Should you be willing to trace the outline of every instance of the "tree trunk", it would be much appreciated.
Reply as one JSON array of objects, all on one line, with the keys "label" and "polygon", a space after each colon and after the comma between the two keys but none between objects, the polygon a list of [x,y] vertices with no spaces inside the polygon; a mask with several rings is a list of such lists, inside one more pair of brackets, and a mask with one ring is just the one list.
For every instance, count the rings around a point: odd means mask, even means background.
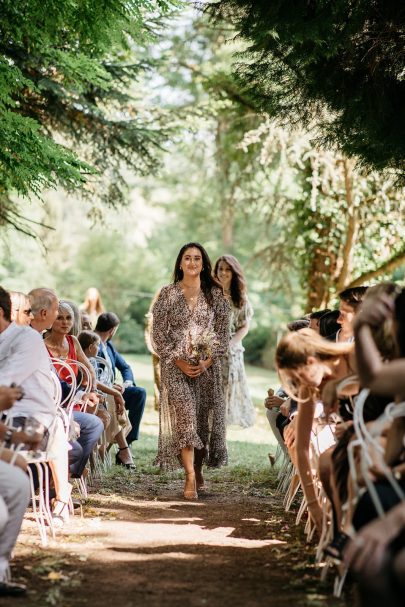
[{"label": "tree trunk", "polygon": [[228,124],[227,120],[221,116],[217,120],[216,143],[217,179],[221,213],[221,234],[224,253],[232,253],[234,244],[235,212],[233,192],[233,188],[230,188],[230,163],[225,150],[225,141]]},{"label": "tree trunk", "polygon": [[310,267],[308,274],[308,284],[306,308],[305,312],[310,312],[327,306],[330,298],[330,292],[332,284],[332,278],[336,269],[336,255],[329,242],[329,236],[331,232],[331,228],[332,218],[325,222],[325,218],[320,217],[318,224],[323,226],[317,230],[319,237],[317,241],[320,243],[314,250]]},{"label": "tree trunk", "polygon": [[343,161],[343,165],[345,188],[345,194],[347,205],[347,212],[348,220],[345,240],[342,253],[342,265],[336,281],[336,288],[337,292],[343,290],[350,274],[351,274],[353,249],[356,241],[358,224],[356,208],[353,201],[352,188],[353,184],[352,179],[352,173],[355,162],[346,158]]}]

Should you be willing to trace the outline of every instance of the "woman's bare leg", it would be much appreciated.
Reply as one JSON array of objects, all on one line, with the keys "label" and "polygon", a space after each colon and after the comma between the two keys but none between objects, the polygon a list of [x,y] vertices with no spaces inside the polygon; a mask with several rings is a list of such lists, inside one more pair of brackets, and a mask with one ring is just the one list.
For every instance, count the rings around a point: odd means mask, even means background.
[{"label": "woman's bare leg", "polygon": [[203,463],[206,453],[206,449],[204,448],[202,449],[194,449],[194,468],[196,481],[197,491],[205,489],[205,485],[202,470]]},{"label": "woman's bare leg", "polygon": [[133,463],[133,459],[132,454],[122,430],[121,430],[114,436],[114,441],[117,443],[120,450],[119,453],[119,459],[125,464]]},{"label": "woman's bare leg", "polygon": [[194,447],[186,447],[181,450],[181,458],[185,472],[185,476],[184,497],[188,499],[197,499],[196,484],[196,480],[194,468]]}]

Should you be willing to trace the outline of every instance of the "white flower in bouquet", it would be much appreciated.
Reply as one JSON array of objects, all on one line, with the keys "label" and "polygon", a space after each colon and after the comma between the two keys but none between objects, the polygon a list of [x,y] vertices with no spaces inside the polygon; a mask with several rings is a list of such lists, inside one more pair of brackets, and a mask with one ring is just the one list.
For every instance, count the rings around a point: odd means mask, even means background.
[{"label": "white flower in bouquet", "polygon": [[219,341],[216,335],[212,330],[208,329],[201,330],[197,325],[191,327],[188,333],[188,356],[197,364],[202,360],[206,360],[212,357],[212,354],[215,346],[219,344]]}]

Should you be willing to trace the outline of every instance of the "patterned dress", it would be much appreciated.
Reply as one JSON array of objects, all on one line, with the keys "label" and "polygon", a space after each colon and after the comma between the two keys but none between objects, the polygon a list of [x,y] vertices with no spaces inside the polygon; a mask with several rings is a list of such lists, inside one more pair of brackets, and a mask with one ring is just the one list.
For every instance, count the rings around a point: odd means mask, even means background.
[{"label": "patterned dress", "polygon": [[[227,356],[223,360],[222,372],[226,407],[226,421],[227,425],[238,425],[246,428],[254,425],[255,417],[255,410],[250,396],[246,378],[243,353],[244,349],[241,341],[229,348]],[[231,306],[230,327],[230,335],[232,339],[235,333],[249,321],[253,315],[253,310],[248,299],[242,308],[238,308],[230,301]]]},{"label": "patterned dress", "polygon": [[[159,296],[152,308],[152,337],[154,349],[160,357],[161,369],[161,385],[159,409],[159,446],[156,461],[163,469],[177,469],[180,464],[180,450],[188,446],[206,450],[205,458],[209,466],[218,467],[227,463],[225,412],[225,405],[222,387],[221,368],[221,357],[227,353],[229,338],[229,305],[219,288],[212,289],[213,301],[209,307],[204,295],[201,291],[195,307],[191,312],[181,288],[177,282],[162,288]],[[190,355],[190,336],[206,331],[212,332],[216,338],[212,350],[213,365],[197,378],[187,377],[175,364],[176,358],[194,362]]]}]

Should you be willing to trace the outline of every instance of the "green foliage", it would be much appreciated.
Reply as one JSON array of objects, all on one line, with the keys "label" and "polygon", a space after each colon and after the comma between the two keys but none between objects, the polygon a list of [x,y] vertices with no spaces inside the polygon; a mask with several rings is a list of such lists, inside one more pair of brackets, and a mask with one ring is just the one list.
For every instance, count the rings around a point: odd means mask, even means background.
[{"label": "green foliage", "polygon": [[[199,239],[206,247],[213,261],[223,253],[233,252],[240,261],[247,277],[250,298],[255,312],[248,336],[244,340],[246,360],[272,368],[276,341],[288,321],[301,316],[304,310],[332,300],[336,290],[366,276],[367,282],[380,275],[402,277],[405,257],[402,230],[405,209],[403,194],[395,188],[395,175],[368,173],[345,155],[319,146],[319,132],[284,127],[281,122],[256,113],[256,106],[230,71],[233,53],[244,49],[238,40],[228,44],[229,26],[210,28],[205,17],[187,14],[166,31],[161,47],[151,46],[151,58],[156,70],[146,74],[141,90],[145,92],[144,105],[157,107],[156,112],[170,117],[176,134],[170,144],[159,174],[133,177],[126,171],[120,184],[112,176],[127,156],[143,173],[147,173],[147,161],[132,156],[127,137],[137,137],[137,122],[121,131],[119,126],[107,123],[121,103],[132,103],[132,67],[139,71],[141,63],[99,62],[100,71],[94,73],[97,101],[110,81],[127,83],[108,90],[108,104],[100,103],[78,89],[83,111],[75,117],[73,101],[66,119],[64,87],[50,74],[35,83],[60,103],[60,126],[73,120],[76,149],[96,150],[98,167],[106,172],[105,196],[112,204],[126,186],[130,195],[127,207],[120,207],[119,212],[96,205],[92,218],[102,216],[96,227],[87,218],[88,204],[58,193],[45,195],[44,206],[33,216],[29,205],[22,208],[39,222],[51,224],[55,231],[39,229],[45,251],[44,260],[32,246],[14,237],[3,247],[0,280],[6,287],[27,290],[45,284],[56,288],[59,295],[80,303],[88,286],[98,286],[107,308],[119,314],[122,323],[117,338],[121,350],[144,352],[143,334],[145,316],[155,291],[170,281],[176,255],[183,242]],[[93,131],[80,121],[95,122]],[[78,72],[86,68],[78,55]],[[75,54],[68,73],[75,71]],[[109,153],[119,145],[117,155]]]},{"label": "green foliage", "polygon": [[405,88],[403,54],[404,6],[396,1],[378,0],[371,2],[364,0],[318,0],[311,2],[300,0],[292,4],[288,0],[280,1],[220,0],[208,9],[219,17],[231,23],[249,46],[238,58],[236,70],[246,96],[250,98],[257,108],[283,120],[285,124],[295,124],[299,121],[306,126],[316,121],[324,143],[337,143],[346,155],[360,157],[365,164],[379,170],[388,167],[402,170],[405,151]]},{"label": "green foliage", "polygon": [[121,322],[118,333],[114,338],[114,343],[119,351],[125,353],[147,354],[148,350],[145,343],[144,334],[144,326],[133,319],[126,316],[124,318],[120,318]]},{"label": "green foliage", "polygon": [[176,5],[176,0],[140,0],[103,2],[72,0],[65,2],[45,1],[0,0],[0,135],[2,143],[0,155],[0,220],[4,223],[10,222],[20,228],[19,210],[10,197],[15,193],[23,196],[40,195],[44,189],[61,185],[67,189],[80,188],[94,199],[95,195],[114,206],[124,201],[127,191],[123,171],[129,169],[133,172],[144,174],[154,169],[158,162],[157,153],[166,136],[159,117],[143,110],[133,91],[134,83],[146,66],[145,60],[135,57],[135,50],[153,40],[161,17]]},{"label": "green foliage", "polygon": [[251,329],[243,341],[243,345],[245,349],[244,358],[246,362],[255,365],[259,365],[263,364],[263,354],[268,342],[268,336],[267,332],[263,330],[263,327],[256,327]]}]

